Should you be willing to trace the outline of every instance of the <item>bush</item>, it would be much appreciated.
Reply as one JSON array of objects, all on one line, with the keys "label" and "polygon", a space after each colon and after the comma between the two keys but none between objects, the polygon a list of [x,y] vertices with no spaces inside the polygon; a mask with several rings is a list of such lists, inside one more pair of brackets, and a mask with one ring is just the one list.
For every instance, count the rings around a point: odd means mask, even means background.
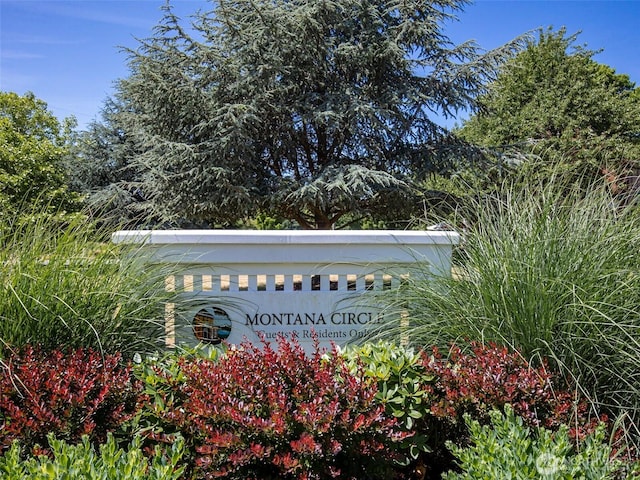
[{"label": "bush", "polygon": [[380,342],[347,349],[344,355],[356,365],[363,364],[367,376],[378,381],[377,399],[385,406],[388,414],[397,418],[404,429],[415,434],[400,444],[411,464],[407,471],[427,471],[430,478],[439,478],[439,474],[451,468],[454,459],[447,447],[447,441],[465,445],[470,434],[464,420],[465,414],[484,425],[490,423],[490,412],[510,404],[527,425],[533,427],[544,426],[555,431],[564,424],[571,425],[570,437],[577,444],[596,427],[599,419],[589,420],[588,404],[584,399],[576,398],[576,393],[557,388],[558,379],[543,366],[533,368],[518,352],[511,352],[505,347],[472,343],[465,354],[459,346],[452,346],[444,358],[435,347],[430,355],[423,351],[415,353],[410,349]]},{"label": "bush", "polygon": [[138,381],[132,379],[130,367],[119,364],[119,356],[100,356],[97,352],[80,350],[66,354],[57,351],[46,354],[29,348],[4,360],[0,385],[0,416],[5,427],[0,432],[0,447],[6,449],[16,439],[30,452],[38,453],[51,433],[61,440],[77,444],[83,435],[96,445],[113,432],[120,436],[143,433],[149,446],[170,444],[178,437],[187,439],[183,459],[187,476],[233,478],[413,478],[416,473],[435,478],[452,467],[454,458],[446,442],[464,445],[470,440],[465,415],[482,424],[490,423],[492,410],[511,407],[528,427],[560,430],[570,423],[569,438],[580,445],[596,425],[588,420],[586,403],[554,387],[554,378],[544,367],[532,368],[522,356],[503,347],[472,344],[469,353],[453,346],[445,359],[435,348],[431,355],[384,343],[307,356],[295,341],[290,343],[280,337],[277,351],[267,344],[227,350],[198,350],[169,354],[160,359],[149,358],[133,368]]},{"label": "bush", "polygon": [[[509,346],[537,365],[546,357],[552,370],[559,372],[569,385],[576,385],[592,402],[594,412],[601,411],[615,416],[626,414],[630,417],[629,426],[640,440],[640,254],[640,216],[631,209],[616,209],[604,189],[577,190],[561,182],[550,181],[545,185],[529,184],[524,190],[508,186],[496,195],[483,197],[468,206],[466,221],[472,224],[458,252],[461,259],[453,277],[431,275],[428,279],[415,275],[404,283],[400,292],[389,300],[390,308],[408,311],[410,326],[405,333],[415,345],[437,345],[443,348],[462,339],[472,339]],[[391,331],[388,335],[399,336],[399,331]]]},{"label": "bush", "polygon": [[38,445],[45,448],[48,434],[53,434],[58,438],[73,443],[79,442],[82,436],[87,435],[95,444],[104,441],[107,435],[135,413],[140,387],[132,378],[130,367],[122,366],[119,355],[105,355],[82,349],[66,354],[56,351],[45,353],[27,347],[23,352],[11,355],[0,362],[0,420],[2,424],[0,431],[0,452],[4,451],[16,440],[29,451]]},{"label": "bush", "polygon": [[21,450],[17,441],[0,459],[0,472],[5,480],[127,480],[177,480],[181,478],[184,468],[179,466],[185,443],[179,437],[174,444],[163,453],[158,446],[150,460],[142,454],[140,438],[136,437],[126,449],[118,448],[113,436],[109,435],[105,444],[100,445],[98,454],[91,445],[88,437],[82,437],[81,443],[73,446],[56,439],[52,433],[48,438],[52,458],[43,455],[36,458],[32,457],[26,460],[21,460]]},{"label": "bush", "polygon": [[482,425],[466,414],[465,420],[471,433],[471,447],[462,447],[451,444],[449,446],[459,461],[460,473],[450,471],[441,478],[445,480],[504,479],[508,478],[536,480],[542,478],[553,480],[605,480],[614,478],[614,474],[620,466],[618,462],[610,460],[611,449],[604,441],[605,435],[604,426],[600,426],[591,434],[585,437],[580,449],[575,449],[573,442],[569,438],[567,425],[555,432],[542,428],[533,430],[526,426],[522,418],[516,415],[512,408],[505,406],[504,413],[493,411],[489,413],[491,425]]},{"label": "bush", "polygon": [[571,437],[578,441],[591,431],[600,420],[607,421],[606,415],[600,419],[589,420],[588,403],[574,391],[563,390],[558,385],[563,383],[547,368],[546,361],[537,367],[532,367],[519,352],[510,352],[508,348],[492,344],[487,345],[471,342],[470,351],[466,353],[458,346],[451,347],[445,359],[435,347],[431,357],[426,358],[425,371],[436,379],[429,387],[431,399],[431,414],[453,425],[464,424],[463,417],[467,413],[476,421],[487,424],[491,410],[510,404],[518,416],[522,417],[526,424],[535,427],[542,426],[555,430],[564,424],[572,425]]},{"label": "bush", "polygon": [[277,350],[266,343],[259,347],[248,344],[227,353],[216,361],[199,358],[181,358],[167,369],[156,366],[153,374],[145,373],[148,383],[156,387],[149,391],[149,402],[146,420],[155,432],[148,436],[158,441],[171,441],[172,433],[178,431],[184,436],[191,451],[196,453],[194,474],[199,477],[219,477],[233,479],[269,479],[388,478],[393,468],[394,446],[406,436],[395,420],[385,415],[383,406],[376,401],[376,383],[365,375],[362,368],[350,369],[341,357],[335,356],[328,362],[317,349],[310,358],[295,341],[290,343],[280,337]]},{"label": "bush", "polygon": [[86,347],[129,356],[138,351],[151,351],[158,348],[163,334],[163,317],[162,306],[168,295],[164,290],[164,280],[168,267],[150,266],[138,255],[133,255],[125,248],[111,244],[107,232],[77,216],[66,224],[60,225],[54,217],[42,217],[29,223],[0,224],[0,263],[2,267],[2,281],[0,287],[0,359],[9,347],[20,348],[30,344],[38,344],[47,349],[69,349]]},{"label": "bush", "polygon": [[406,456],[400,463],[405,464],[418,460],[421,454],[432,451],[428,442],[430,433],[420,426],[431,413],[432,399],[430,386],[436,381],[436,376],[427,370],[424,356],[421,351],[417,353],[410,349],[401,347],[390,343],[378,342],[355,346],[350,346],[340,354],[346,359],[349,369],[356,372],[363,368],[366,377],[377,382],[376,400],[385,406],[386,413],[397,420],[400,427],[411,435],[400,443],[398,447]]}]

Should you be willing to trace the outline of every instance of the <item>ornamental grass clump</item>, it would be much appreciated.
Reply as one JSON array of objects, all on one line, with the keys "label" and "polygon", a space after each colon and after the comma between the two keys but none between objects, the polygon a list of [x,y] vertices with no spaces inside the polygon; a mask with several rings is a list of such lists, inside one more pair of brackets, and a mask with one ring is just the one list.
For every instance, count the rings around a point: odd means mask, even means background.
[{"label": "ornamental grass clump", "polygon": [[391,308],[408,312],[410,326],[403,332],[413,344],[446,346],[461,339],[477,340],[511,346],[536,365],[544,360],[567,381],[590,399],[594,411],[626,417],[630,432],[640,439],[640,259],[640,216],[633,207],[619,208],[605,189],[592,186],[586,190],[558,181],[522,187],[507,186],[498,193],[482,197],[467,206],[467,220],[471,225],[458,252],[459,260],[454,276],[431,276],[425,280],[418,275],[404,282],[401,291],[392,298],[386,298]]},{"label": "ornamental grass clump", "polygon": [[163,331],[163,306],[168,294],[164,290],[164,279],[170,266],[153,266],[146,264],[142,256],[133,254],[132,247],[117,246],[110,243],[110,232],[81,216],[71,217],[65,224],[53,217],[40,216],[29,221],[3,222],[0,226],[0,261],[2,281],[0,285],[0,359],[12,348],[20,348],[29,344],[48,349],[67,349],[90,347],[110,353],[118,352],[129,358],[134,352],[154,351],[159,347]]}]

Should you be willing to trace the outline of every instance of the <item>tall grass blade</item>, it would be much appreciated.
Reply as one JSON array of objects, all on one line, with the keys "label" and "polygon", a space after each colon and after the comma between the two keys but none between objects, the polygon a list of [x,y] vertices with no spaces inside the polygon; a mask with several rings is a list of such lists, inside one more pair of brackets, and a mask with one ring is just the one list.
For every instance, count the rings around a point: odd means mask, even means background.
[{"label": "tall grass blade", "polygon": [[[547,183],[519,187],[508,185],[500,192],[473,201],[462,214],[471,228],[457,253],[459,260],[454,277],[442,276],[422,280],[419,274],[403,285],[403,290],[394,296],[383,299],[388,308],[407,311],[410,318],[409,337],[412,343],[422,346],[438,345],[442,347],[463,340],[491,341],[512,346],[534,361],[546,358],[568,380],[577,381],[577,387],[591,398],[595,409],[615,415],[623,414],[632,419],[632,425],[640,426],[640,212],[617,208],[605,189],[594,186],[584,190],[555,179]],[[400,332],[386,324],[377,335],[398,337]]]}]

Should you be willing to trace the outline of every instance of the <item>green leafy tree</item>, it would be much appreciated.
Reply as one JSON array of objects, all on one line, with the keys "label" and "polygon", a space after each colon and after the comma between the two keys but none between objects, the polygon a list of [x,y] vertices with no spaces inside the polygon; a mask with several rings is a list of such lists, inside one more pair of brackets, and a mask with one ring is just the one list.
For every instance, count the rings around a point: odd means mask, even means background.
[{"label": "green leafy tree", "polygon": [[153,210],[165,219],[182,218],[201,224],[232,223],[262,210],[277,218],[293,219],[303,228],[331,228],[359,218],[386,214],[414,204],[411,180],[432,171],[445,171],[468,154],[470,150],[435,123],[436,113],[448,115],[460,109],[470,108],[499,63],[512,56],[522,43],[519,39],[497,50],[483,53],[471,42],[454,46],[443,32],[443,25],[468,3],[464,0],[221,0],[211,2],[211,11],[196,13],[185,27],[168,6],[155,34],[130,53],[130,77],[119,82],[123,128],[135,137],[141,152],[132,162],[141,173],[141,186]]},{"label": "green leafy tree", "polygon": [[79,205],[79,196],[71,192],[67,185],[64,164],[64,160],[68,150],[68,142],[73,124],[72,119],[63,124],[48,110],[45,102],[36,98],[31,92],[23,96],[10,92],[0,92],[0,209],[5,218],[14,218],[17,213],[23,211],[33,214],[50,214],[77,210]]},{"label": "green leafy tree", "polygon": [[612,68],[592,60],[596,52],[576,45],[577,34],[567,35],[564,29],[555,31],[540,31],[537,41],[530,41],[527,48],[503,66],[497,79],[479,99],[481,110],[467,121],[459,133],[467,140],[488,147],[499,155],[519,153],[519,158],[528,159],[523,163],[539,173],[549,175],[552,168],[560,168],[591,179],[608,171],[618,178],[633,174],[633,168],[640,158],[640,91],[627,75],[617,74]]}]

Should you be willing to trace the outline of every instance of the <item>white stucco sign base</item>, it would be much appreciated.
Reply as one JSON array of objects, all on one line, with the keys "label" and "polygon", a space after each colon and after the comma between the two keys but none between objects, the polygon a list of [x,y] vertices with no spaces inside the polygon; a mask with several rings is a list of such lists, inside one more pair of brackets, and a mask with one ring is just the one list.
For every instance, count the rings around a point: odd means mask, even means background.
[{"label": "white stucco sign base", "polygon": [[111,239],[116,243],[142,244],[141,252],[151,261],[175,265],[175,274],[166,278],[166,290],[179,292],[185,301],[167,307],[165,319],[166,342],[169,347],[180,343],[195,344],[200,340],[213,343],[224,340],[236,345],[246,340],[257,342],[261,336],[270,341],[280,334],[290,338],[295,336],[306,349],[312,349],[314,334],[322,347],[330,347],[332,343],[343,345],[360,339],[379,324],[383,316],[399,314],[386,311],[375,293],[395,288],[407,275],[449,275],[451,268],[451,249],[459,240],[458,233],[447,231],[274,231],[206,230],[136,231],[116,231]]}]

